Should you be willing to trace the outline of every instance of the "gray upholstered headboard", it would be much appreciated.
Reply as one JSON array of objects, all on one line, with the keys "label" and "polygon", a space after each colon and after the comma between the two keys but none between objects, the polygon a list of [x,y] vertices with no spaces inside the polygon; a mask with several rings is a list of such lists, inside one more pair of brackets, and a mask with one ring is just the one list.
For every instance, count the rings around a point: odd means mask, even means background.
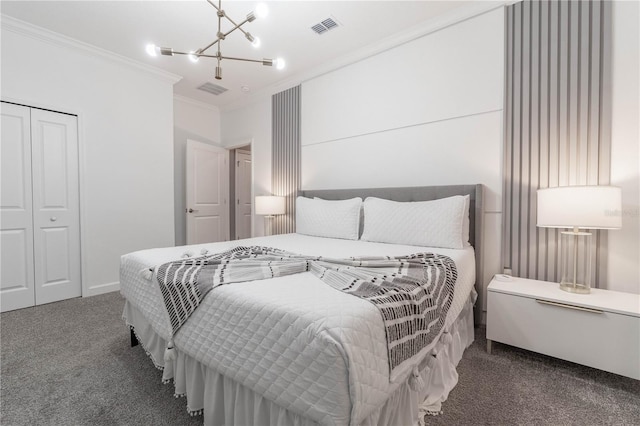
[{"label": "gray upholstered headboard", "polygon": [[376,197],[396,201],[406,202],[411,201],[427,201],[457,195],[470,195],[470,243],[474,247],[476,259],[476,280],[475,287],[478,294],[475,310],[475,323],[480,325],[482,317],[483,287],[482,283],[483,267],[482,243],[483,239],[483,218],[484,214],[483,203],[483,184],[474,185],[458,185],[414,187],[380,188],[344,189],[326,190],[302,190],[300,195],[307,197],[317,197],[330,200],[338,200],[356,197]]}]

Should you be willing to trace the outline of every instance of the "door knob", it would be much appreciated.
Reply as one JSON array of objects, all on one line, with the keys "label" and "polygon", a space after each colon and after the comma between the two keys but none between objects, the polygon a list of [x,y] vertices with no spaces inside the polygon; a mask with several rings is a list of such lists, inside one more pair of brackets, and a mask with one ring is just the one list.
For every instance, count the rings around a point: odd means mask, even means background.
[{"label": "door knob", "polygon": [[189,208],[188,211],[189,213],[193,213],[198,211],[199,210],[195,210],[191,208]]},{"label": "door knob", "polygon": [[55,222],[57,219],[57,217],[53,216],[51,218],[50,216],[50,221],[53,222]]}]

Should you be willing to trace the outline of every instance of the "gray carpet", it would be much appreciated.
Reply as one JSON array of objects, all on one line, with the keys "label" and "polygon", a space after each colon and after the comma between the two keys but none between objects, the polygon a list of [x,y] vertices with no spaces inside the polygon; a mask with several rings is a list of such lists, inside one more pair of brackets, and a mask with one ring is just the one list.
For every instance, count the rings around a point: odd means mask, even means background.
[{"label": "gray carpet", "polygon": [[[129,334],[121,319],[123,302],[119,294],[112,293],[83,299],[76,299],[0,314],[1,373],[0,425],[202,425],[202,418],[187,415],[185,399],[174,399],[172,385],[161,385],[161,372],[154,367],[140,346],[129,348]],[[476,341],[466,352],[459,366],[460,381],[443,406],[444,415],[426,418],[429,425],[477,425],[484,424],[507,425],[640,425],[640,382],[498,344],[494,344],[494,355],[485,353],[484,329],[477,329]]]}]

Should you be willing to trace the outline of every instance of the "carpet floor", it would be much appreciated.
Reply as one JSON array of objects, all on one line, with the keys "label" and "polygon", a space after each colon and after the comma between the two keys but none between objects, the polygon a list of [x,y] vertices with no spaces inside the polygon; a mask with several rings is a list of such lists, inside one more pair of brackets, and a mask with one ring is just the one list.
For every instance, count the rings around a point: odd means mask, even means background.
[{"label": "carpet floor", "polygon": [[[141,425],[202,425],[202,417],[191,417],[187,414],[185,399],[173,397],[173,386],[161,384],[161,372],[154,367],[140,346],[130,348],[129,333],[121,318],[123,300],[117,292],[83,299],[75,299],[0,314],[0,424],[4,426],[33,425]],[[630,379],[495,343],[493,354],[487,355],[484,328],[477,328],[475,343],[466,351],[458,369],[460,376],[459,382],[443,406],[444,415],[426,418],[428,425],[640,425],[640,382]]]}]

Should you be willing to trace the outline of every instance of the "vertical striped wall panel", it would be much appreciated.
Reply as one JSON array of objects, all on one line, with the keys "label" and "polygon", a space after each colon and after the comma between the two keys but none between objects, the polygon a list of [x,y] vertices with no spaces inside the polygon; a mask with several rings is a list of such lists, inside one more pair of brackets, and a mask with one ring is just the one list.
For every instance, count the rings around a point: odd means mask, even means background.
[{"label": "vertical striped wall panel", "polygon": [[[504,177],[503,266],[517,276],[559,282],[559,230],[536,228],[536,189],[560,186],[608,184],[610,173],[610,112],[609,95],[610,73],[610,1],[526,1],[507,7],[506,38],[506,64]],[[606,231],[596,231],[593,240],[592,276],[595,287],[606,275]]]},{"label": "vertical striped wall panel", "polygon": [[286,196],[286,214],[273,217],[272,234],[278,234],[295,232],[295,201],[301,185],[301,176],[300,111],[300,97],[301,89],[299,85],[272,96],[272,195]]}]

